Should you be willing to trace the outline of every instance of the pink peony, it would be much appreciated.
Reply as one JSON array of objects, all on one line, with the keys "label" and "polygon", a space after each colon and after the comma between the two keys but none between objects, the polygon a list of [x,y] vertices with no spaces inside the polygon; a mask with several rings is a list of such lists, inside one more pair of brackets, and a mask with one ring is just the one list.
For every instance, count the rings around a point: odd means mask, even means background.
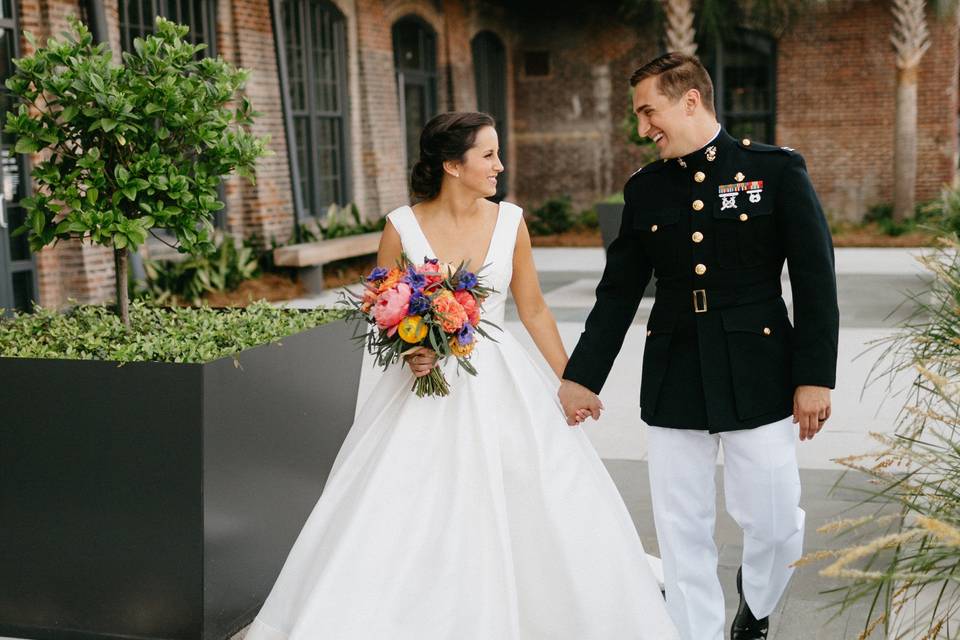
[{"label": "pink peony", "polygon": [[388,335],[394,335],[397,326],[407,313],[409,301],[412,291],[410,286],[405,283],[399,283],[393,288],[381,293],[373,309],[374,318],[378,328],[392,330]]}]

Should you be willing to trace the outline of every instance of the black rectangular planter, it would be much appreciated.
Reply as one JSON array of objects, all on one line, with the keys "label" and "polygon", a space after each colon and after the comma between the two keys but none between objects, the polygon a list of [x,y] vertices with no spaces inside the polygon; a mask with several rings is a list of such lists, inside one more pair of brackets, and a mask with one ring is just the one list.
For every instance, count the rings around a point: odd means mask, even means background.
[{"label": "black rectangular planter", "polygon": [[252,620],[269,591],[292,544],[320,494],[339,447],[353,421],[362,358],[346,322],[338,321],[207,364],[134,363],[0,358],[0,636],[43,639],[134,638],[203,640],[227,638]]}]

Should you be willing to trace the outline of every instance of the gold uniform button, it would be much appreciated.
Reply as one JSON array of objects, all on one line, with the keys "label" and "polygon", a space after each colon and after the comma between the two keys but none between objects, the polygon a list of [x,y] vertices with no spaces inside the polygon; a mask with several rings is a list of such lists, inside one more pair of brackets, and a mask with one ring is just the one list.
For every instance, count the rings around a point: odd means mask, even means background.
[{"label": "gold uniform button", "polygon": [[749,217],[746,213],[743,213],[739,215],[740,222],[741,221],[747,221]]},{"label": "gold uniform button", "polygon": [[704,237],[702,233],[698,231],[692,234],[692,239],[694,243],[701,243]]},{"label": "gold uniform button", "polygon": [[706,265],[702,264],[697,264],[695,267],[695,271],[697,275],[703,275],[706,273],[707,269]]},{"label": "gold uniform button", "polygon": [[695,211],[699,211],[703,209],[704,205],[703,201],[698,199],[698,200],[693,201],[692,206],[692,207]]},{"label": "gold uniform button", "polygon": [[656,232],[658,229],[658,225],[655,224],[651,226],[651,232]]},{"label": "gold uniform button", "polygon": [[745,178],[744,174],[742,172],[738,172],[734,177],[737,182],[742,182]]},{"label": "gold uniform button", "polygon": [[748,138],[744,138],[741,143],[745,146],[750,146],[751,142]]},{"label": "gold uniform button", "polygon": [[695,181],[699,183],[703,182],[705,179],[705,173],[701,171],[697,171],[694,176]]},{"label": "gold uniform button", "polygon": [[771,335],[772,332],[770,328],[768,327],[764,327],[763,329],[763,333],[766,337],[767,336]]}]

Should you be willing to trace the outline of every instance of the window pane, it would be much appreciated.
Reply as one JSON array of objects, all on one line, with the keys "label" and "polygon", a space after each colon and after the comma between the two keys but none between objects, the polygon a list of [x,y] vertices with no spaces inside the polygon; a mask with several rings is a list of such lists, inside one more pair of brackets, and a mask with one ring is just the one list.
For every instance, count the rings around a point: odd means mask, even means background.
[{"label": "window pane", "polygon": [[33,289],[33,272],[32,271],[20,271],[12,274],[14,301],[14,308],[21,311],[31,311],[36,296]]},{"label": "window pane", "polygon": [[408,165],[408,171],[412,169],[419,156],[419,140],[422,129],[427,120],[426,89],[423,85],[405,84],[404,91],[406,112],[405,117],[406,141]]},{"label": "window pane", "polygon": [[396,64],[399,69],[421,69],[424,62],[421,55],[420,42],[420,36],[423,26],[416,20],[405,19],[398,22],[394,28],[394,41]]},{"label": "window pane", "polygon": [[25,211],[22,207],[10,205],[8,200],[5,211],[5,216],[8,223],[9,251],[11,259],[15,261],[31,259],[27,234],[21,234],[16,237],[12,237],[12,232],[24,224],[25,220]]},{"label": "window pane", "polygon": [[753,140],[764,141],[772,139],[772,132],[769,127],[768,122],[764,119],[742,119],[734,117],[729,117],[727,125],[728,132],[736,139],[748,138]]}]

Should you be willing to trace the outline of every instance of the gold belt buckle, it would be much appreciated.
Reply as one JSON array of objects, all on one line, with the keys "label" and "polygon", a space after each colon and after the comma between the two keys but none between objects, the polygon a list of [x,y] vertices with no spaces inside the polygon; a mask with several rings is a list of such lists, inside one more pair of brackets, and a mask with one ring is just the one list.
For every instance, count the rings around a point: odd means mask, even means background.
[{"label": "gold belt buckle", "polygon": [[693,290],[693,304],[695,313],[705,313],[708,309],[706,292],[705,289]]}]

